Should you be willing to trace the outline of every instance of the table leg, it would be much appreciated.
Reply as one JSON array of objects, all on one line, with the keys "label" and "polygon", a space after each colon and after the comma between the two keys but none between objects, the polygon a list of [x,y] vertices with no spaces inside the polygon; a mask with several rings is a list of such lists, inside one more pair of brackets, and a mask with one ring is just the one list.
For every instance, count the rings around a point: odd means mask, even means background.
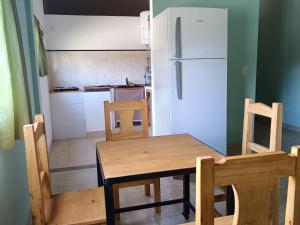
[{"label": "table leg", "polygon": [[107,220],[106,224],[109,225],[115,225],[115,217],[114,206],[113,191],[113,187],[111,183],[109,182],[104,182],[105,199],[106,211],[106,220]]},{"label": "table leg", "polygon": [[96,150],[96,156],[97,172],[97,177],[98,187],[104,186],[103,185],[103,180],[102,173],[101,171],[99,158],[97,148]]},{"label": "table leg", "polygon": [[183,200],[184,198],[183,207],[183,215],[186,220],[190,219],[189,218],[190,209],[189,205],[190,197],[190,175],[184,175],[183,178]]},{"label": "table leg", "polygon": [[234,201],[234,193],[232,187],[233,186],[228,186],[227,189],[227,198],[226,205],[227,211],[227,215],[233,215],[234,213],[235,206]]}]

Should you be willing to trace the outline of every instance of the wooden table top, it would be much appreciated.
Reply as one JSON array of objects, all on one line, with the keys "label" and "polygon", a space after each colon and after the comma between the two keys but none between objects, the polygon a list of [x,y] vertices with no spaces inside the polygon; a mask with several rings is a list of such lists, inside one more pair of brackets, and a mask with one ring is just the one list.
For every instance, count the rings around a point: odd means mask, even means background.
[{"label": "wooden table top", "polygon": [[196,166],[196,158],[200,156],[212,156],[216,161],[224,157],[221,153],[216,152],[215,150],[200,142],[191,136],[186,134],[176,135],[152,137],[135,139],[105,142],[97,142],[97,150],[100,158],[105,179],[115,178],[127,176],[146,174],[158,172],[195,168]]}]

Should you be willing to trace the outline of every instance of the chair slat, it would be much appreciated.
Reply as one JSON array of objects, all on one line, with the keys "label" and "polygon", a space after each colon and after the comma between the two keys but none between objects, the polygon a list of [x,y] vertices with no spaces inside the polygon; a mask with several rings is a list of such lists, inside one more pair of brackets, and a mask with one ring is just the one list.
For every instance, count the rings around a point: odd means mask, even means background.
[{"label": "chair slat", "polygon": [[252,103],[254,104],[250,104],[248,110],[249,113],[255,114],[271,118],[272,116],[272,108],[262,103]]},{"label": "chair slat", "polygon": [[270,149],[266,147],[252,142],[248,142],[247,145],[248,145],[248,149],[255,152],[259,153],[266,152],[270,151]]},{"label": "chair slat", "polygon": [[216,185],[220,186],[224,186],[234,184],[242,183],[249,179],[251,180],[253,178],[257,179],[257,176],[271,176],[275,178],[279,178],[285,176],[291,176],[295,175],[296,157],[290,156],[283,152],[273,152],[272,154],[268,153],[262,153],[247,155],[247,158],[243,155],[230,157],[225,158],[216,163],[215,170],[215,181]]},{"label": "chair slat", "polygon": [[275,151],[279,151],[281,150],[282,138],[282,118],[283,108],[282,104],[277,103],[273,103],[272,110],[271,130],[270,135],[270,150]]}]

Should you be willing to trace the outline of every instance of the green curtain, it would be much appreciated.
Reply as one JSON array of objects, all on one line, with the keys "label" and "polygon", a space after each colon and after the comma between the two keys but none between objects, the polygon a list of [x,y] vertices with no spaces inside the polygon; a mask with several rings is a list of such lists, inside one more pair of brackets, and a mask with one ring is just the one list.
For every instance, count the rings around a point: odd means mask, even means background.
[{"label": "green curtain", "polygon": [[23,137],[23,125],[30,122],[30,111],[26,75],[26,71],[22,46],[20,39],[20,27],[18,21],[18,17],[16,13],[16,8],[13,0],[0,0],[0,149],[7,150],[14,148],[15,140]]},{"label": "green curtain", "polygon": [[46,51],[43,39],[43,32],[39,21],[35,16],[35,39],[37,56],[39,73],[39,76],[43,77],[48,75],[48,67]]}]

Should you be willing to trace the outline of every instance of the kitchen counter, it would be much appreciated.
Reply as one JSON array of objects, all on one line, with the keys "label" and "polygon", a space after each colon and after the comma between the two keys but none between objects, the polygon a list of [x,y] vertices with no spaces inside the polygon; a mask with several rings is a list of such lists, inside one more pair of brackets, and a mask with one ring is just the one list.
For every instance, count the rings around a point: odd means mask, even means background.
[{"label": "kitchen counter", "polygon": [[121,88],[123,89],[128,88],[132,89],[130,88],[151,88],[150,86],[146,86],[143,84],[138,84],[134,85],[106,85],[94,86],[90,86],[79,88],[79,90],[73,91],[55,91],[51,90],[50,92],[51,94],[64,93],[72,93],[89,92],[107,92],[111,90],[112,89]]},{"label": "kitchen counter", "polygon": [[79,91],[59,91],[61,92],[50,91],[50,94],[62,94],[71,93],[69,94],[78,93],[82,93],[85,91],[81,90],[77,90]]},{"label": "kitchen counter", "polygon": [[143,88],[146,86],[143,84],[137,84],[133,85],[110,85],[111,88]]}]

